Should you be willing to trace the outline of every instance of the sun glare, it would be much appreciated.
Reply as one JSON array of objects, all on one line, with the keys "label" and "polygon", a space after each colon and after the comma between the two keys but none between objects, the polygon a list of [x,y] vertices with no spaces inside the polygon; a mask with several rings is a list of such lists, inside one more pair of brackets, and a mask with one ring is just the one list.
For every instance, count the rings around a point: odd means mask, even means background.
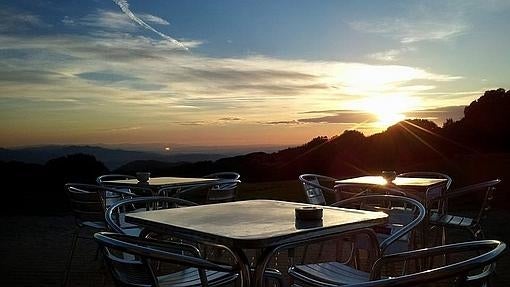
[{"label": "sun glare", "polygon": [[406,117],[405,113],[414,109],[417,105],[417,99],[408,96],[400,95],[391,96],[387,95],[385,96],[375,96],[361,100],[355,104],[356,109],[371,113],[377,117],[377,122],[375,122],[376,127],[381,128],[385,128],[405,119]]}]

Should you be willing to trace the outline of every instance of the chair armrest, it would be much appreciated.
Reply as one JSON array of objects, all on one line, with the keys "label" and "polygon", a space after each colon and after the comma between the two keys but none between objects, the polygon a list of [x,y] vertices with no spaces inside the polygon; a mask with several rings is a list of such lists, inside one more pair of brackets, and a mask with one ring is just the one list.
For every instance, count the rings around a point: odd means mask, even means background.
[{"label": "chair armrest", "polygon": [[[383,256],[375,262],[371,272],[371,280],[378,279],[383,266],[388,263],[401,262],[416,259],[430,257],[452,253],[468,251],[475,251],[483,248],[490,249],[494,249],[487,253],[479,255],[469,260],[480,260],[487,259],[487,257],[494,257],[489,261],[494,261],[506,248],[505,243],[495,240],[481,240],[479,241],[471,241],[451,244],[403,252],[386,255]],[[457,268],[459,264],[452,264],[452,268]]]},{"label": "chair armrest", "polygon": [[[102,232],[94,234],[94,238],[107,246],[113,246],[113,247],[123,251],[145,257],[172,263],[184,263],[191,267],[202,268],[219,271],[228,272],[232,272],[236,271],[233,266],[215,263],[206,259],[200,258],[197,248],[192,245],[168,241],[162,242],[150,239],[143,239],[135,237],[105,232]],[[182,250],[191,251],[193,256],[181,254]]]}]

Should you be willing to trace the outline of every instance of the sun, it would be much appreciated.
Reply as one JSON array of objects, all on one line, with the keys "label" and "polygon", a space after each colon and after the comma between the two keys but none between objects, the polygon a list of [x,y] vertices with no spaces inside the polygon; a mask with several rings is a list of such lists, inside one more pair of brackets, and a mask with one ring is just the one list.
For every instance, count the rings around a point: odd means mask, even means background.
[{"label": "sun", "polygon": [[356,103],[355,105],[358,110],[364,111],[373,114],[378,120],[373,124],[379,128],[385,128],[405,119],[406,117],[405,113],[413,110],[417,105],[417,99],[408,96],[400,95],[386,95],[382,96],[376,96],[368,97]]}]

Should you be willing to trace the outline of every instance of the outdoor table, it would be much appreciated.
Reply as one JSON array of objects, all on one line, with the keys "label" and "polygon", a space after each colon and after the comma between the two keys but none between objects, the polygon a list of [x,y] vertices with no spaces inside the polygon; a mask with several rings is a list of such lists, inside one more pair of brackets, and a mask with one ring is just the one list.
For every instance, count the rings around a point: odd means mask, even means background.
[{"label": "outdoor table", "polygon": [[136,179],[114,180],[108,181],[104,181],[104,184],[111,186],[132,187],[136,188],[137,187],[150,188],[154,194],[159,194],[161,190],[168,190],[172,189],[176,192],[181,188],[186,188],[195,186],[206,185],[212,185],[222,180],[221,179],[207,178],[196,178],[174,177],[152,177],[146,182],[141,182]]},{"label": "outdoor table", "polygon": [[[198,242],[224,245],[235,252],[243,265],[243,274],[252,274],[242,279],[248,286],[262,286],[264,271],[272,255],[282,248],[303,243],[353,230],[374,226],[387,221],[387,215],[382,212],[378,212],[328,207],[323,207],[323,220],[295,220],[295,208],[309,206],[320,206],[300,203],[269,200],[248,200],[234,202],[159,210],[127,214],[126,222],[137,224],[150,230]],[[255,272],[251,273],[249,260],[245,252],[248,249],[256,249],[259,255],[255,262]]]},{"label": "outdoor table", "polygon": [[396,177],[393,181],[389,182],[381,176],[362,176],[358,177],[345,179],[335,181],[335,184],[357,184],[366,186],[377,185],[384,185],[401,189],[406,192],[412,193],[414,195],[424,203],[442,195],[442,194],[446,187],[447,179],[431,178]]}]

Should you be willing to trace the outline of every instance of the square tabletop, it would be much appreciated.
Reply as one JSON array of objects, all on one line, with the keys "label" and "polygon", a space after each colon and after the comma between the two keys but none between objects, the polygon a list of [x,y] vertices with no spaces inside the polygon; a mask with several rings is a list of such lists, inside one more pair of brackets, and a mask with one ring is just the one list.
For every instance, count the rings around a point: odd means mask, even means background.
[{"label": "square tabletop", "polygon": [[243,201],[178,208],[126,214],[126,221],[140,225],[154,231],[202,241],[218,243],[228,246],[245,249],[254,248],[264,248],[286,243],[293,243],[302,240],[314,238],[372,226],[386,222],[387,217],[386,213],[332,207],[316,206],[323,208],[323,219],[314,221],[306,220],[295,220],[295,208],[314,205],[300,203],[269,200],[247,200]]},{"label": "square tabletop", "polygon": [[113,180],[109,181],[104,181],[105,184],[126,186],[141,185],[156,188],[168,187],[179,186],[191,185],[196,184],[212,184],[220,180],[213,178],[196,178],[174,177],[152,177],[146,182],[141,182],[136,179]]},{"label": "square tabletop", "polygon": [[[447,179],[433,178],[424,178],[402,177],[396,177],[391,183],[398,187],[407,188],[419,188],[424,189],[439,185],[446,183]],[[354,184],[377,185],[385,185],[389,183],[388,181],[381,176],[362,176],[353,178],[338,180],[334,182],[337,184]]]}]

